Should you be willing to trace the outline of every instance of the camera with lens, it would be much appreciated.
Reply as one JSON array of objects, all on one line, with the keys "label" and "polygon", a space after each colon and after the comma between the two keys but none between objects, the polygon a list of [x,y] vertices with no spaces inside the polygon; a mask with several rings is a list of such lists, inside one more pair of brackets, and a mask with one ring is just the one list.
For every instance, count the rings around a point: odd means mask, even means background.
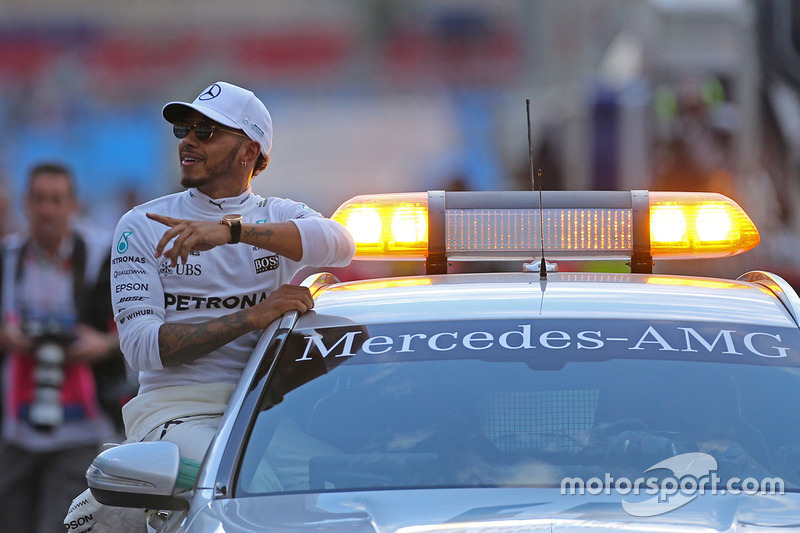
[{"label": "camera with lens", "polygon": [[34,428],[41,431],[52,431],[64,422],[64,409],[61,402],[61,388],[64,378],[65,350],[75,339],[75,321],[70,317],[54,315],[28,315],[23,322],[23,331],[34,341],[35,349],[36,367],[34,373],[34,393],[28,416],[29,421]]}]

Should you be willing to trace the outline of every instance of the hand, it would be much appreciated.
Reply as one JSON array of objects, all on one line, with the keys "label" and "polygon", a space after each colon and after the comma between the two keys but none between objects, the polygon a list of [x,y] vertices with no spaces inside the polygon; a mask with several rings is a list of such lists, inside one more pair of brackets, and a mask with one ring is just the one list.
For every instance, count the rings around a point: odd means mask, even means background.
[{"label": "hand", "polygon": [[34,348],[34,341],[22,331],[21,327],[17,324],[5,323],[0,331],[0,345],[6,350],[21,353],[28,353],[32,352]]},{"label": "hand", "polygon": [[273,291],[265,300],[247,310],[248,314],[248,318],[252,323],[255,329],[264,329],[273,321],[289,311],[296,310],[301,314],[313,308],[314,301],[308,288],[295,285],[286,284]]},{"label": "hand", "polygon": [[105,359],[118,344],[118,339],[115,334],[104,333],[84,324],[78,324],[75,331],[77,338],[67,349],[66,354],[67,358],[91,363]]},{"label": "hand", "polygon": [[[185,265],[192,250],[202,251],[209,250],[217,246],[227,244],[231,237],[229,226],[215,222],[180,219],[152,213],[146,213],[146,217],[170,227],[161,238],[155,250],[155,258],[163,255],[171,260],[172,266],[176,266],[179,256]],[[171,248],[165,251],[163,250],[172,239],[175,239]]]}]

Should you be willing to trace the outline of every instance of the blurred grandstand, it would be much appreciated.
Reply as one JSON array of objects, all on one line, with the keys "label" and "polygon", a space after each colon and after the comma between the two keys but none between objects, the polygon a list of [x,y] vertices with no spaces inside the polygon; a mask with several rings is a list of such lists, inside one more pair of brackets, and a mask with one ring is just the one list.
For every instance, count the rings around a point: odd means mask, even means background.
[{"label": "blurred grandstand", "polygon": [[17,198],[26,169],[38,159],[64,159],[75,168],[88,217],[110,229],[128,205],[178,188],[175,144],[159,110],[168,99],[192,99],[203,86],[222,78],[251,88],[264,98],[275,120],[275,142],[270,169],[252,183],[258,193],[296,197],[329,215],[342,200],[359,193],[438,188],[500,189],[529,188],[524,100],[532,98],[537,165],[544,170],[546,188],[580,189],[678,188],[709,189],[729,193],[753,215],[765,235],[757,260],[799,282],[796,213],[800,164],[800,109],[796,22],[800,9],[789,0],[469,0],[236,0],[229,2],[162,0],[135,3],[122,0],[4,0],[0,13],[0,176],[8,197]]}]

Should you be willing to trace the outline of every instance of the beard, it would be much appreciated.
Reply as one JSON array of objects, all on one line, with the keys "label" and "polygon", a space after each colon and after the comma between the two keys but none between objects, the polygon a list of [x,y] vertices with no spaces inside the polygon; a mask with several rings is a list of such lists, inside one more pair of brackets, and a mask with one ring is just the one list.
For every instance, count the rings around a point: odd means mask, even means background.
[{"label": "beard", "polygon": [[239,148],[241,144],[237,144],[230,151],[219,163],[211,167],[207,168],[205,174],[197,176],[188,175],[182,172],[181,181],[181,185],[186,188],[192,187],[197,188],[216,182],[223,181],[230,174],[236,159]]}]

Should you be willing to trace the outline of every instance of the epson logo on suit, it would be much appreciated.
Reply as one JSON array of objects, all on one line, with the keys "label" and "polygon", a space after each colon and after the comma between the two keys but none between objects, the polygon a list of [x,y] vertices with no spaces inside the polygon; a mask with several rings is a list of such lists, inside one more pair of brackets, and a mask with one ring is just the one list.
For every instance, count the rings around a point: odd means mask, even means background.
[{"label": "epson logo on suit", "polygon": [[146,283],[125,283],[121,284],[117,284],[115,288],[115,292],[118,293],[124,291],[145,291],[149,290],[149,285]]},{"label": "epson logo on suit", "polygon": [[277,254],[270,256],[254,259],[255,270],[257,274],[277,269],[279,266],[279,258]]}]

